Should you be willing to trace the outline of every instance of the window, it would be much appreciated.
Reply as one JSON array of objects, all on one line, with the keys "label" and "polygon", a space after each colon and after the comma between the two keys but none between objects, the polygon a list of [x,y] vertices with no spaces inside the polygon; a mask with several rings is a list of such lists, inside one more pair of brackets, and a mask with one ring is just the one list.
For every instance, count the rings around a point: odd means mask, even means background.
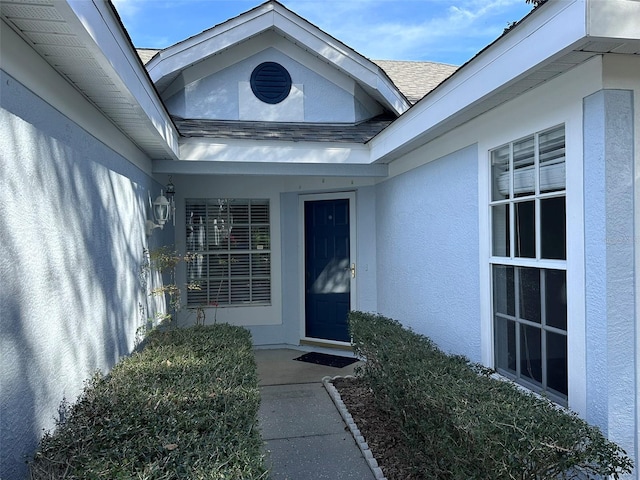
[{"label": "window", "polygon": [[491,167],[491,257],[495,364],[498,371],[535,391],[543,392],[559,403],[566,404],[568,391],[567,372],[566,223],[565,178],[565,133],[563,125],[526,137],[490,151]]},{"label": "window", "polygon": [[187,265],[188,282],[197,284],[200,289],[189,289],[187,295],[187,305],[192,306],[265,305],[271,302],[271,277],[270,213],[268,200],[228,199],[186,199],[186,239],[187,251],[196,257]]}]

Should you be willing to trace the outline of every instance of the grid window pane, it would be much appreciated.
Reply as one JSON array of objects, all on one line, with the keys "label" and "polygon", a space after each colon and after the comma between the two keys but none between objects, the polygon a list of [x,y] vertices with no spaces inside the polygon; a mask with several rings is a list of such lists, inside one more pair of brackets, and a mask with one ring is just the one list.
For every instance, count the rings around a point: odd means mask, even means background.
[{"label": "grid window pane", "polygon": [[229,248],[233,250],[246,250],[250,248],[249,241],[249,225],[243,225],[237,226],[233,226],[229,239]]},{"label": "grid window pane", "polygon": [[542,352],[541,329],[527,325],[520,325],[520,367],[521,375],[529,380],[542,385]]},{"label": "grid window pane", "polygon": [[565,196],[543,199],[540,202],[540,207],[541,223],[540,227],[541,233],[541,257],[547,259],[558,259],[562,260],[566,259],[566,215]]},{"label": "grid window pane", "polygon": [[535,171],[534,167],[535,161],[535,141],[533,136],[532,136],[513,144],[513,182],[514,196],[518,197],[531,195],[535,193]]},{"label": "grid window pane", "polygon": [[541,308],[540,285],[540,270],[536,268],[517,268],[519,280],[518,284],[519,294],[519,313],[518,318],[541,324]]},{"label": "grid window pane", "polygon": [[511,176],[510,175],[510,146],[506,145],[492,151],[491,156],[492,193],[492,201],[501,200],[509,198]]},{"label": "grid window pane", "polygon": [[494,313],[499,313],[515,317],[515,303],[514,280],[514,267],[501,265],[494,265],[493,270],[494,309]]},{"label": "grid window pane", "polygon": [[516,346],[516,323],[512,321],[503,318],[497,317],[496,322],[495,334],[496,340],[496,367],[502,369],[509,371],[513,374],[516,374],[517,351]]},{"label": "grid window pane", "polygon": [[539,173],[540,193],[564,190],[566,185],[565,158],[565,138],[564,127],[559,127],[554,129],[544,132],[539,135],[539,160],[540,166]]},{"label": "grid window pane", "polygon": [[268,277],[270,273],[270,258],[269,254],[259,253],[261,254],[253,254],[251,257],[251,268],[252,276],[257,277]]},{"label": "grid window pane", "polygon": [[535,216],[535,201],[528,201],[526,202],[520,202],[515,204],[515,240],[514,253],[516,257],[536,258],[536,239]]},{"label": "grid window pane", "polygon": [[264,250],[270,248],[270,243],[269,226],[251,226],[251,249],[258,250]]},{"label": "grid window pane", "polygon": [[510,256],[510,209],[509,204],[500,204],[492,207],[492,256],[502,256],[506,257]]},{"label": "grid window pane", "polygon": [[567,336],[551,332],[546,332],[547,337],[546,342],[546,347],[547,353],[546,357],[547,369],[547,383],[549,388],[557,392],[566,396],[568,392],[567,371]]},{"label": "grid window pane", "polygon": [[187,265],[188,282],[197,284],[200,288],[187,290],[187,305],[194,306],[268,304],[271,299],[271,286],[270,218],[269,200],[218,199],[186,199],[186,243],[188,252],[197,254]]},{"label": "grid window pane", "polygon": [[566,272],[563,270],[545,270],[545,306],[546,324],[552,327],[567,331],[567,304],[566,281]]}]

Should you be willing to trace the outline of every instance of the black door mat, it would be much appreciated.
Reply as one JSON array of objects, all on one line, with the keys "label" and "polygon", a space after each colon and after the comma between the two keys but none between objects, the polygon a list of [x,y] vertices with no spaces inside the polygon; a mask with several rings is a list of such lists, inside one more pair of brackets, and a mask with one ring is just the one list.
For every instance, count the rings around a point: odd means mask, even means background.
[{"label": "black door mat", "polygon": [[310,352],[294,359],[294,360],[338,368],[342,368],[358,361],[358,358],[340,356],[320,353]]}]

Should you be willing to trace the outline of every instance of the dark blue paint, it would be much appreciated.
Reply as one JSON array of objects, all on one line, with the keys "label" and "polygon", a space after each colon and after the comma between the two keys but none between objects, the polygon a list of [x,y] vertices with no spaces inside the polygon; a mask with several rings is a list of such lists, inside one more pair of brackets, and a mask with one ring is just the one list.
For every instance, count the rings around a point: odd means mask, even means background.
[{"label": "dark blue paint", "polygon": [[305,203],[305,313],[306,337],[342,341],[350,341],[347,322],[347,317],[350,307],[350,254],[349,199],[338,199],[308,202]]}]

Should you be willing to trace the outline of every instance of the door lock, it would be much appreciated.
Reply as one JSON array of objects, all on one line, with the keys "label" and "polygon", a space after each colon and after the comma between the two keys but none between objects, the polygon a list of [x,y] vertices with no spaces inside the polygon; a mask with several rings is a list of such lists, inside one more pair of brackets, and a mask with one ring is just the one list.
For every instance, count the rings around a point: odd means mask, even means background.
[{"label": "door lock", "polygon": [[356,274],[356,268],[355,263],[352,263],[350,269],[351,273],[351,277],[354,278],[355,278]]}]

